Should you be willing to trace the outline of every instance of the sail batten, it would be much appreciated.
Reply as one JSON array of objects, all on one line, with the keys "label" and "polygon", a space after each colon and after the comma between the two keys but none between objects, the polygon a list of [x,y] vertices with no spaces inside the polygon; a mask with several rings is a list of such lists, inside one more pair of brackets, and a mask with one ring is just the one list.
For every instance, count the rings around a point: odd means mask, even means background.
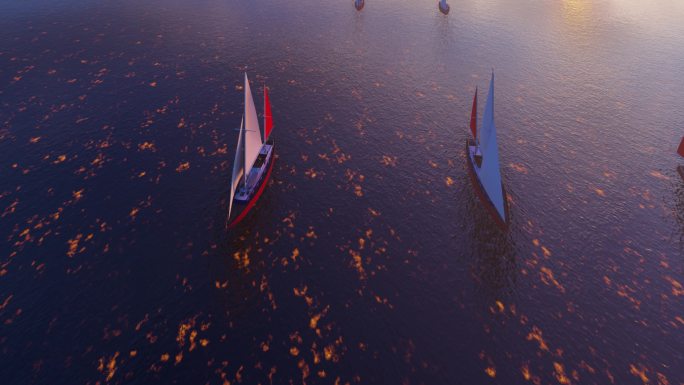
[{"label": "sail batten", "polygon": [[245,176],[245,180],[255,161],[258,156],[262,146],[262,139],[257,115],[247,75],[245,72],[245,93],[244,134]]},{"label": "sail batten", "polygon": [[475,95],[474,95],[471,114],[470,128],[474,139],[477,139],[477,122],[476,124],[477,116],[477,86],[476,88]]},{"label": "sail batten", "polygon": [[268,88],[264,87],[264,141],[266,141],[269,137],[273,127],[273,122],[271,108],[270,101],[268,93]]},{"label": "sail batten", "polygon": [[496,128],[494,120],[494,75],[493,72],[491,80],[480,131],[482,155],[483,158],[482,165],[479,171],[480,180],[488,196],[502,219],[506,221],[505,205],[502,187],[496,132]]}]

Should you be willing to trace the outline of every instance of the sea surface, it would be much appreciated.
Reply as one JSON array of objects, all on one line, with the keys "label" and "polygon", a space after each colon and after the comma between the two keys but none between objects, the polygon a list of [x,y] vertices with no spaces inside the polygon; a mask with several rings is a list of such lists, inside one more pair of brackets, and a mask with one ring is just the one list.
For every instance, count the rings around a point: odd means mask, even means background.
[{"label": "sea surface", "polygon": [[[675,169],[684,162],[675,152],[684,130],[684,1],[675,0],[452,0],[448,17],[438,12],[437,0],[368,0],[360,13],[350,1],[297,0],[3,0],[0,9],[0,384],[31,384],[684,384],[684,183]],[[261,114],[264,83],[271,89],[277,158],[269,186],[248,218],[232,231],[226,229],[228,188],[244,99],[242,79],[246,70]],[[507,232],[498,229],[478,199],[468,178],[465,150],[472,97],[478,86],[481,116],[492,70],[495,74],[495,110],[502,175],[509,196],[511,224]]]}]

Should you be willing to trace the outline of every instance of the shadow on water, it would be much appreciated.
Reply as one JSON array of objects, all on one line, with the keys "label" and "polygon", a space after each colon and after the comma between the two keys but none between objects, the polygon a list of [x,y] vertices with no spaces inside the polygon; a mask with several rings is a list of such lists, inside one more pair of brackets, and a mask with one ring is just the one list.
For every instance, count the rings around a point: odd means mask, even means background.
[{"label": "shadow on water", "polygon": [[365,25],[365,18],[364,13],[357,10],[354,10],[354,17],[353,15],[354,23],[353,36],[356,38],[362,37],[366,34]]},{"label": "shadow on water", "polygon": [[[684,178],[680,177],[679,172],[675,172],[673,177],[675,181],[674,184],[674,197],[675,211],[674,215],[676,220],[679,225],[679,231],[676,235],[680,245],[680,250],[684,250]],[[678,167],[684,167],[683,165]]]},{"label": "shadow on water", "polygon": [[443,45],[446,47],[447,44],[451,43],[451,39],[450,18],[439,12],[436,12],[434,18],[437,31],[437,35],[436,39]]},{"label": "shadow on water", "polygon": [[[517,272],[519,267],[516,260],[516,246],[512,235],[513,227],[503,230],[498,227],[477,196],[469,180],[462,198],[465,203],[465,209],[471,219],[471,225],[467,228],[468,234],[464,235],[465,239],[470,239],[466,253],[466,260],[471,261],[470,275],[479,287],[479,292],[485,296],[485,302],[490,303],[494,300],[506,297],[515,291]],[[516,219],[513,207],[511,211],[512,222]]]}]

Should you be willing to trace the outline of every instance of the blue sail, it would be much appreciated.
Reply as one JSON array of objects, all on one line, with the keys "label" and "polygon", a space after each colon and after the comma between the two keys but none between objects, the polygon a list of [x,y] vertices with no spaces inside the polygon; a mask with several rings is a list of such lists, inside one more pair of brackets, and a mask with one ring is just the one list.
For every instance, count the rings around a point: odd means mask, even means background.
[{"label": "blue sail", "polygon": [[492,73],[485,109],[481,126],[480,141],[482,156],[482,165],[478,172],[481,183],[486,193],[504,222],[507,220],[505,210],[505,205],[502,187],[496,132],[496,128],[494,120],[494,73]]}]

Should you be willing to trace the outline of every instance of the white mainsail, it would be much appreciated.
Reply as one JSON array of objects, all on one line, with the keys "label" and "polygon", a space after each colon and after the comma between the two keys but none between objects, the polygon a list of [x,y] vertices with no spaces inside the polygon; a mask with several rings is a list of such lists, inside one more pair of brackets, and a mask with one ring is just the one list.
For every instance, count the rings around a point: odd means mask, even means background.
[{"label": "white mainsail", "polygon": [[245,110],[244,114],[245,132],[245,147],[244,151],[245,155],[245,175],[248,175],[255,161],[258,156],[262,146],[262,139],[257,115],[248,79],[245,72]]},{"label": "white mainsail", "polygon": [[481,127],[480,142],[483,158],[482,165],[479,171],[480,180],[488,196],[503,220],[506,221],[505,210],[498,153],[498,148],[494,118],[494,74],[493,71]]},{"label": "white mainsail", "polygon": [[244,117],[242,118],[240,128],[238,141],[233,167],[230,192],[229,211],[228,218],[230,218],[235,192],[239,183],[240,179],[244,174],[244,170],[243,141],[244,121]]}]

